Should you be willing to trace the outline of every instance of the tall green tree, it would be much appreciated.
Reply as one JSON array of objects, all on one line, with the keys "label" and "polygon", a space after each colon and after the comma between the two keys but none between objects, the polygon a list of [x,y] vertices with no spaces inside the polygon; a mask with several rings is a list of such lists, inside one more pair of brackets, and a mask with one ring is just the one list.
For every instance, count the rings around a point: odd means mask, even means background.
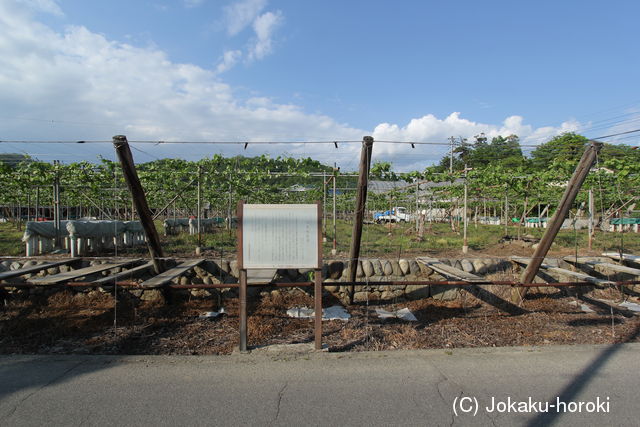
[{"label": "tall green tree", "polygon": [[572,132],[568,132],[555,137],[549,141],[541,145],[532,152],[532,165],[535,169],[540,170],[556,167],[560,164],[574,166],[580,159],[589,140],[583,136]]}]

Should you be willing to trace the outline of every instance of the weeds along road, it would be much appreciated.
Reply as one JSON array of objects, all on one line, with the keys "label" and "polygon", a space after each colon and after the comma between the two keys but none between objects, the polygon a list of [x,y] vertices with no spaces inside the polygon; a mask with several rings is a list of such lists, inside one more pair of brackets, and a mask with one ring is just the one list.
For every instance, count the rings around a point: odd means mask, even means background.
[{"label": "weeds along road", "polygon": [[[413,425],[546,425],[553,423],[568,425],[639,425],[638,382],[640,378],[640,343],[611,346],[560,346],[541,348],[511,348],[315,354],[272,352],[214,357],[132,356],[0,356],[0,426],[38,425]],[[559,400],[560,413],[554,408],[542,413],[545,404],[555,406]],[[523,409],[534,413],[512,412]],[[478,412],[473,416],[477,400]],[[580,401],[582,413],[577,413]]]}]

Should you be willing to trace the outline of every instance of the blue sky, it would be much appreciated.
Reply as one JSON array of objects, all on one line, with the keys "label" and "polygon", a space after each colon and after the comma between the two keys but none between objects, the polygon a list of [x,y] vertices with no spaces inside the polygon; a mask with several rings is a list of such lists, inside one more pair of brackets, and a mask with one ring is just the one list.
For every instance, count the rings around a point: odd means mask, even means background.
[{"label": "blue sky", "polygon": [[[640,91],[637,78],[640,61],[637,54],[640,1],[544,1],[528,2],[506,1],[467,2],[381,1],[174,0],[102,1],[0,0],[0,101],[0,140],[103,140],[121,132],[133,140],[194,141],[219,140],[263,140],[296,141],[360,139],[364,135],[373,135],[377,140],[445,142],[449,135],[471,138],[482,131],[491,136],[515,133],[527,144],[538,144],[563,131],[577,131],[591,137],[640,128]],[[166,156],[193,158],[218,153],[310,155],[326,162],[356,163],[358,144],[344,145],[339,150],[312,144],[238,147],[164,144],[138,146],[137,158],[140,162]],[[24,151],[44,160],[59,158],[66,162],[112,155],[110,145],[1,144],[0,151]],[[405,145],[377,144],[373,150],[378,159],[392,161],[397,169],[421,169],[439,158],[447,147],[428,146],[409,151]],[[617,141],[637,146],[640,141],[636,136]]]}]

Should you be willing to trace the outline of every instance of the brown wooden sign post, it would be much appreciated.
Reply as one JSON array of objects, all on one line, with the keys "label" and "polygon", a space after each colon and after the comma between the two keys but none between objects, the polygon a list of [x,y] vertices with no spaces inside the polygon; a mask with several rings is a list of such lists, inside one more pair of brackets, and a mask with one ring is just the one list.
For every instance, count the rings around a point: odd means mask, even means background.
[{"label": "brown wooden sign post", "polygon": [[322,344],[322,203],[308,204],[259,205],[249,204],[240,201],[237,207],[238,227],[237,231],[238,249],[237,259],[239,274],[239,317],[240,337],[239,350],[245,353],[248,349],[247,340],[247,300],[248,270],[260,269],[312,268],[314,272],[314,330],[315,348],[320,351]]}]

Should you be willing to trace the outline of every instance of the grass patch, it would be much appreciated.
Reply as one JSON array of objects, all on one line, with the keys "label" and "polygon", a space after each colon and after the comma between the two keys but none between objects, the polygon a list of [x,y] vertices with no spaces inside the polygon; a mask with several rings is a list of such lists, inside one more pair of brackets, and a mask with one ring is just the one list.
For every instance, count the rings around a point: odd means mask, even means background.
[{"label": "grass patch", "polygon": [[[426,224],[423,239],[418,239],[415,230],[415,224],[403,224],[364,224],[361,245],[361,257],[395,257],[425,255],[436,255],[450,256],[452,252],[461,252],[463,236],[461,231],[452,231],[449,223],[440,223]],[[471,250],[480,252],[488,251],[494,255],[500,254],[507,256],[512,254],[499,252],[501,239],[505,233],[504,226],[481,225],[475,226],[472,222],[468,228],[468,245]],[[617,233],[597,231],[593,243],[592,254],[608,251],[634,253],[640,253],[640,233]],[[329,219],[326,225],[326,241],[323,246],[325,259],[337,257],[346,258],[349,254],[353,225],[352,221],[339,220],[336,225],[337,233],[337,252],[335,256],[330,253],[333,247],[333,222]],[[184,233],[176,236],[163,236],[162,221],[155,221],[166,256],[177,256],[192,255],[198,243],[198,236]],[[0,223],[0,256],[23,256],[25,249],[22,242],[23,228],[12,222]],[[572,254],[577,247],[580,254],[585,254],[588,246],[587,230],[561,230],[556,239],[551,254]],[[220,228],[214,233],[202,234],[201,245],[204,249],[211,249],[224,256],[235,252],[236,244],[236,229],[228,230]],[[144,256],[148,253],[145,246],[136,248],[120,248],[118,254]],[[540,238],[545,230],[520,228],[520,234]],[[513,225],[508,227],[508,235],[518,236],[518,227]],[[525,247],[526,254],[531,249]]]},{"label": "grass patch", "polygon": [[25,253],[25,247],[21,240],[24,232],[23,227],[18,224],[11,222],[7,222],[5,223],[0,223],[0,256],[23,256]]}]

